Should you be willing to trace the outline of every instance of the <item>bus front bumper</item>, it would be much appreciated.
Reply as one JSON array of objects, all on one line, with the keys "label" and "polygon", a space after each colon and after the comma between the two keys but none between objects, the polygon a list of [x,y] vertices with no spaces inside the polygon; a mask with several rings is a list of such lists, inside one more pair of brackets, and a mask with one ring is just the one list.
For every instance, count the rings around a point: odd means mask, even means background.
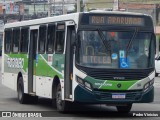
[{"label": "bus front bumper", "polygon": [[84,87],[78,85],[75,90],[74,94],[75,98],[74,96],[76,102],[88,103],[97,104],[120,104],[137,103],[146,103],[153,102],[154,98],[154,88],[153,86],[149,88],[146,92],[141,91],[133,92],[132,91],[120,92],[121,93],[125,94],[125,99],[121,99],[117,98],[119,99],[112,98],[112,94],[116,93],[120,93],[116,91],[116,92],[99,91],[90,91],[85,88],[82,88]]}]

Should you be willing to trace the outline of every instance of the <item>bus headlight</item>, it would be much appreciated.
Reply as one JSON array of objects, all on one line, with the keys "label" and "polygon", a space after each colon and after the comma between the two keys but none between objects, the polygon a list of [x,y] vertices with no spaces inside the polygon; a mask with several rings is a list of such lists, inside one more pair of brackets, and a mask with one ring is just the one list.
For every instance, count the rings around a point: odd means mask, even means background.
[{"label": "bus headlight", "polygon": [[84,85],[84,82],[81,78],[77,77],[77,82],[82,85]]},{"label": "bus headlight", "polygon": [[144,92],[148,90],[148,88],[152,86],[154,83],[154,77],[153,79],[144,85]]},{"label": "bus headlight", "polygon": [[146,90],[149,86],[149,81],[148,83],[144,85],[144,90]]},{"label": "bus headlight", "polygon": [[154,83],[154,78],[148,83],[151,85],[155,84]]},{"label": "bus headlight", "polygon": [[91,87],[90,83],[86,82],[85,83],[85,87],[89,88],[90,90],[91,88]]},{"label": "bus headlight", "polygon": [[81,85],[85,87],[87,89],[91,91],[92,91],[92,88],[90,83],[86,81],[85,81],[82,79],[78,77],[77,78],[77,82]]}]

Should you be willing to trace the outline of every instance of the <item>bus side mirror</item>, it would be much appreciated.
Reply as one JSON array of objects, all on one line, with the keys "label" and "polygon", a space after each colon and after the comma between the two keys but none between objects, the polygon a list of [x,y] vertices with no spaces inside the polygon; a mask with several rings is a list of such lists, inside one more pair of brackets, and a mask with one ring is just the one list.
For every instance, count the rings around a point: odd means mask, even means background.
[{"label": "bus side mirror", "polygon": [[72,47],[76,46],[76,37],[73,37],[71,42],[71,46],[74,46]]},{"label": "bus side mirror", "polygon": [[156,37],[155,34],[152,34],[151,39],[151,44],[153,40],[154,44],[154,48],[155,48],[154,50],[156,55]]},{"label": "bus side mirror", "polygon": [[80,48],[81,42],[80,41],[80,37],[79,34],[76,38],[76,40],[75,44],[76,48]]},{"label": "bus side mirror", "polygon": [[71,36],[71,46],[75,46],[76,36],[75,30],[73,30]]}]

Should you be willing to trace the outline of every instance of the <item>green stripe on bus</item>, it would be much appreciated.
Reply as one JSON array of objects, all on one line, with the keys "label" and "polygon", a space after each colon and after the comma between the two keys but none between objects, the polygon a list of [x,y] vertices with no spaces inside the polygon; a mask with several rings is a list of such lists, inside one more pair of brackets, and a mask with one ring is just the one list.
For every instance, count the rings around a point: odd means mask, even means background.
[{"label": "green stripe on bus", "polygon": [[121,81],[107,80],[107,82],[106,80],[102,86],[101,85],[99,89],[103,89],[116,90],[128,90],[131,86],[137,82],[137,80],[125,81]]},{"label": "green stripe on bus", "polygon": [[39,76],[48,76],[53,78],[56,74],[59,78],[63,78],[63,76],[59,73],[57,71],[53,70],[51,66],[47,64],[41,56],[40,54],[38,57],[38,64],[36,66],[36,75]]},{"label": "green stripe on bus", "polygon": [[[92,87],[95,88],[96,88],[104,90],[127,90],[137,82],[139,81],[137,80],[123,80],[119,81],[115,80],[117,81],[113,80],[105,80],[95,79],[89,76],[87,76],[83,79],[85,80],[92,84]],[[120,87],[117,86],[121,85],[120,86]]]},{"label": "green stripe on bus", "polygon": [[[53,66],[46,63],[48,62],[45,61],[49,61],[45,58],[47,58],[45,55],[44,59],[40,56],[42,55],[38,55],[38,62],[37,64],[35,60],[34,63],[36,67],[34,75],[35,74],[37,76],[53,77],[52,78],[56,75],[61,79],[63,78],[62,74],[63,73],[59,71],[60,69],[59,67],[57,71],[55,70],[57,69],[53,69]],[[5,55],[9,57],[6,58],[10,57],[8,58],[23,58],[24,60],[23,69],[26,73],[28,69],[28,61],[27,54],[7,54]],[[14,70],[16,69],[13,68],[9,68]],[[62,59],[64,59],[63,57],[62,55]],[[53,60],[52,62],[54,63]],[[61,66],[61,63],[60,64]]]}]

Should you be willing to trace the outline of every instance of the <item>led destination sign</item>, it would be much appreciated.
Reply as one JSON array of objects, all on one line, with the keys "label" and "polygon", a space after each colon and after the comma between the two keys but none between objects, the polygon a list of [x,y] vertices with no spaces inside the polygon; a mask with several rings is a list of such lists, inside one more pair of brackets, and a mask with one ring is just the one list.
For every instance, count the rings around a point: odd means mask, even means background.
[{"label": "led destination sign", "polygon": [[98,25],[120,25],[135,26],[144,26],[144,19],[139,17],[135,17],[119,16],[89,16],[89,24]]},{"label": "led destination sign", "polygon": [[103,16],[91,16],[90,19],[90,24],[105,24],[105,17]]},{"label": "led destination sign", "polygon": [[144,22],[142,18],[138,18],[126,17],[108,17],[107,20],[107,24],[118,24],[131,25],[144,25]]}]

